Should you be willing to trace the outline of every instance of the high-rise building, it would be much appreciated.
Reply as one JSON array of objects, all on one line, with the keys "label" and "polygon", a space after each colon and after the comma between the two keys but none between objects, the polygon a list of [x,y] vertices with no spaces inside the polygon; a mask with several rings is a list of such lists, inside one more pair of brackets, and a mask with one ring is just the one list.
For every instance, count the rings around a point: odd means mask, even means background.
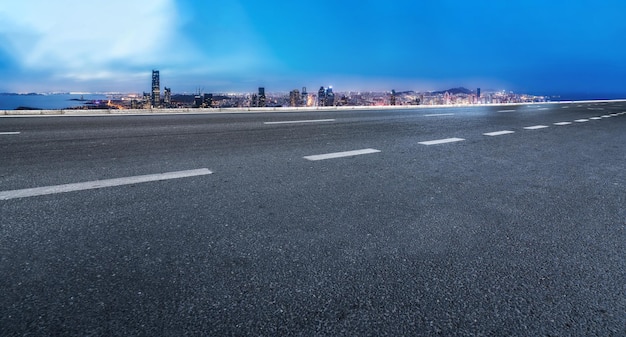
[{"label": "high-rise building", "polygon": [[143,92],[142,101],[143,107],[144,109],[148,109],[151,108],[152,94],[150,93]]},{"label": "high-rise building", "polygon": [[165,87],[164,88],[164,104],[166,107],[170,107],[171,103],[171,88]]},{"label": "high-rise building", "polygon": [[250,100],[250,107],[257,107],[258,105],[258,98],[257,94],[252,94]]},{"label": "high-rise building", "polygon": [[300,106],[300,99],[301,99],[299,90],[295,89],[290,92],[290,106],[292,107],[296,107]]},{"label": "high-rise building", "polygon": [[203,104],[203,96],[199,94],[198,94],[194,96],[194,107],[197,108],[202,108]]},{"label": "high-rise building", "polygon": [[152,73],[152,86],[151,99],[151,103],[152,107],[158,107],[160,104],[160,78],[159,71],[157,70],[153,70]]},{"label": "high-rise building", "polygon": [[322,86],[321,86],[318,92],[318,106],[325,106],[326,98],[326,89]]},{"label": "high-rise building", "polygon": [[334,106],[335,100],[335,95],[334,95],[332,87],[330,87],[326,90],[325,97],[325,106]]},{"label": "high-rise building", "polygon": [[265,88],[263,87],[259,87],[258,90],[258,106],[261,107],[265,107],[266,105],[266,101]]},{"label": "high-rise building", "polygon": [[203,96],[203,107],[210,108],[212,107],[213,103],[213,94],[209,93],[205,93]]},{"label": "high-rise building", "polygon": [[477,97],[480,98],[481,96],[481,89],[479,88],[477,88]]},{"label": "high-rise building", "polygon": [[390,101],[390,105],[395,106],[396,104],[396,94],[395,90],[392,90],[391,92]]}]

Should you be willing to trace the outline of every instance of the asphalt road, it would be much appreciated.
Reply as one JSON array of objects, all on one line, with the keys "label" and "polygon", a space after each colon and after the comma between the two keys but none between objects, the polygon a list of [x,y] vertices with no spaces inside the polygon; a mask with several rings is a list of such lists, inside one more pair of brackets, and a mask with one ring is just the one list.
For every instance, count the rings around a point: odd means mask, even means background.
[{"label": "asphalt road", "polygon": [[[375,336],[625,336],[626,328],[626,102],[400,110],[291,112],[252,114],[60,117],[0,117],[0,266],[0,336],[226,336],[230,335]],[[137,183],[131,177],[205,169],[209,174]],[[336,158],[310,156],[366,149],[365,154]],[[96,188],[99,182],[127,177],[119,186]],[[25,189],[48,187],[42,195],[23,195]],[[62,192],[63,186],[79,183],[82,190]]]}]

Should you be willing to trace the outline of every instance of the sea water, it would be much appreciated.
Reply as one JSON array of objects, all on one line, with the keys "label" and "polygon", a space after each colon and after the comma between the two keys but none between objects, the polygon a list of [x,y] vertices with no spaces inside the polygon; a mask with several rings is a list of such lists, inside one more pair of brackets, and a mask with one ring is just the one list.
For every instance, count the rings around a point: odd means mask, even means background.
[{"label": "sea water", "polygon": [[96,101],[107,100],[107,95],[101,94],[30,94],[26,95],[6,94],[0,94],[0,110],[14,110],[20,107],[24,107],[36,109],[62,109],[81,106],[92,101]]}]

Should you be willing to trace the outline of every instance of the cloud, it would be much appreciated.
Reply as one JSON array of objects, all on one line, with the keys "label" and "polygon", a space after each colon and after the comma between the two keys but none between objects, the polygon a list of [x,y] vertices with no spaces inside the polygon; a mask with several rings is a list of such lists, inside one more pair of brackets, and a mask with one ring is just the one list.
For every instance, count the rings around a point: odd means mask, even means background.
[{"label": "cloud", "polygon": [[275,68],[274,59],[248,19],[249,14],[236,0],[219,6],[214,3],[204,3],[169,0],[87,0],[25,0],[3,4],[0,9],[0,72],[5,80],[3,84],[7,89],[45,90],[50,87],[59,90],[142,90],[142,83],[149,83],[151,69],[159,69],[164,79],[180,84],[180,90],[186,90],[185,78],[193,82],[187,86],[207,85],[225,78],[235,78]]},{"label": "cloud", "polygon": [[139,69],[148,65],[164,62],[168,56],[167,45],[175,38],[171,28],[176,26],[175,5],[169,0],[129,1],[120,0],[60,1],[34,0],[32,1],[16,1],[3,5],[0,9],[0,37],[6,41],[4,52],[12,57],[21,68],[34,71],[51,72],[57,77],[65,77],[85,80],[91,77],[97,79],[113,75],[122,67]]}]

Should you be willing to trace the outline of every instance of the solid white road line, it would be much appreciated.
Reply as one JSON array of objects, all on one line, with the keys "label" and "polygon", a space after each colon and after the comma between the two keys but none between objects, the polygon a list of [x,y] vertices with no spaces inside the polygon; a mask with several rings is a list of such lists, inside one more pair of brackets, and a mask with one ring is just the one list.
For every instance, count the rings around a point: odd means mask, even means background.
[{"label": "solid white road line", "polygon": [[556,122],[558,123],[554,123],[554,125],[562,126],[565,125],[569,125],[573,123],[571,122]]},{"label": "solid white road line", "polygon": [[618,115],[618,114],[613,113],[615,114],[610,114],[610,116],[615,117],[619,116]]},{"label": "solid white road line", "polygon": [[578,119],[573,122],[576,122],[581,123],[590,121],[587,119]]},{"label": "solid white road line", "polygon": [[442,113],[440,114],[427,114],[423,116],[425,117],[429,117],[446,116],[452,116],[455,114],[451,113]]},{"label": "solid white road line", "polygon": [[141,183],[174,179],[197,176],[212,174],[210,170],[204,168],[202,169],[173,172],[138,176],[103,180],[99,180],[87,182],[60,185],[7,191],[0,192],[0,200],[4,200],[45,195],[101,188],[118,186]]},{"label": "solid white road line", "polygon": [[600,120],[603,118],[601,117],[591,117],[590,120]]},{"label": "solid white road line", "polygon": [[548,128],[548,126],[544,125],[536,125],[534,126],[524,127],[524,129],[529,130],[535,130],[539,129]]},{"label": "solid white road line", "polygon": [[284,124],[288,124],[307,123],[314,123],[333,122],[336,120],[334,119],[319,119],[317,120],[302,120],[286,121],[268,122],[264,122],[265,125]]},{"label": "solid white road line", "polygon": [[499,112],[514,112],[517,110],[498,110],[500,111],[496,111]]},{"label": "solid white road line", "polygon": [[349,157],[359,155],[378,153],[382,151],[378,150],[369,148],[368,149],[340,152],[332,153],[317,155],[306,156],[302,158],[312,161],[316,161],[329,159],[333,159],[345,157]]},{"label": "solid white road line", "polygon": [[21,133],[19,132],[0,132],[0,135],[18,135]]},{"label": "solid white road line", "polygon": [[504,130],[502,131],[501,131],[485,133],[482,135],[489,136],[498,136],[503,135],[510,134],[514,133],[514,131]]},{"label": "solid white road line", "polygon": [[448,139],[443,139],[428,141],[419,142],[419,144],[426,145],[436,145],[440,144],[456,142],[463,141],[466,139],[458,138],[446,138]]},{"label": "solid white road line", "polygon": [[604,115],[600,117],[604,118],[609,118],[612,116],[606,115]]}]

